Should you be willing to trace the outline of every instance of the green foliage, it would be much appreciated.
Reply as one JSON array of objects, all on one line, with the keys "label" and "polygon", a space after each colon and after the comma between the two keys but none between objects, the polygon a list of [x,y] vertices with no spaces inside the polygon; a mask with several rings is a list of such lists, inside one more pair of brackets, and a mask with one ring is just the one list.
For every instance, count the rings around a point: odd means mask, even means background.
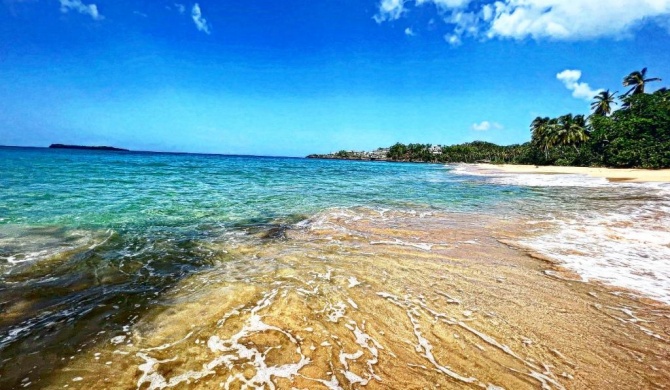
[{"label": "green foliage", "polygon": [[488,162],[544,165],[601,166],[627,168],[670,168],[670,91],[664,88],[651,94],[644,93],[646,84],[660,79],[646,77],[646,68],[639,71],[633,72],[624,78],[623,85],[632,88],[621,97],[621,109],[614,111],[616,92],[603,91],[594,97],[593,114],[587,119],[582,115],[567,114],[557,118],[537,117],[531,124],[531,141],[521,145],[501,146],[481,141],[443,147],[438,151],[429,144],[406,144],[397,143],[389,149],[388,158],[394,161],[455,162],[473,163],[480,161]]},{"label": "green foliage", "polygon": [[591,105],[591,107],[594,111],[593,115],[598,116],[607,116],[611,114],[612,108],[615,104],[616,92],[612,93],[608,90],[607,91],[603,91],[594,97],[594,101]]},{"label": "green foliage", "polygon": [[670,92],[664,89],[651,94],[634,94],[624,99],[625,108],[614,112],[611,117],[598,120],[592,122],[593,132],[599,140],[604,165],[608,166],[626,168],[665,168],[670,167]]},{"label": "green foliage", "polygon": [[509,163],[516,162],[521,155],[526,152],[527,144],[521,145],[501,146],[482,141],[473,141],[475,142],[449,146],[439,146],[433,149],[431,144],[410,144],[408,145],[397,143],[389,148],[388,159],[395,161],[434,162],[440,162],[455,163],[460,162],[473,163],[479,161],[484,161],[496,163]]},{"label": "green foliage", "polygon": [[406,145],[401,143],[397,143],[389,148],[388,158],[395,161],[425,162],[432,162],[437,161],[430,150],[432,144],[413,144],[413,143]]},{"label": "green foliage", "polygon": [[670,92],[664,88],[652,94],[645,94],[645,87],[647,83],[661,80],[656,78],[646,78],[646,68],[641,71],[633,72],[624,79],[623,86],[633,87],[622,97],[622,108],[613,112],[614,95],[606,91],[595,96],[592,106],[594,113],[590,116],[588,126],[583,116],[567,114],[558,118],[536,118],[531,124],[531,140],[530,147],[518,162],[543,165],[606,166],[610,167],[665,168],[670,167]]},{"label": "green foliage", "polygon": [[661,81],[661,78],[646,78],[647,68],[644,68],[640,71],[636,71],[632,72],[627,76],[623,80],[623,86],[628,87],[632,87],[629,91],[624,94],[624,97],[631,95],[645,94],[645,87],[647,83],[657,81]]}]

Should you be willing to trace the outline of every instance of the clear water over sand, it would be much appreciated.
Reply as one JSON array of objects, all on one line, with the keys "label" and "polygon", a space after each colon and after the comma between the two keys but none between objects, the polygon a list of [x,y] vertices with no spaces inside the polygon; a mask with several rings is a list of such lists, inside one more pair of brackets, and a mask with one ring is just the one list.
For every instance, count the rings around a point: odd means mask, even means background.
[{"label": "clear water over sand", "polygon": [[[0,388],[324,388],[506,388],[663,388],[670,373],[670,315],[666,267],[668,200],[666,186],[607,184],[571,177],[535,182],[510,176],[493,176],[445,166],[263,158],[0,149],[3,165],[0,174]],[[607,283],[585,283],[582,277]]]}]

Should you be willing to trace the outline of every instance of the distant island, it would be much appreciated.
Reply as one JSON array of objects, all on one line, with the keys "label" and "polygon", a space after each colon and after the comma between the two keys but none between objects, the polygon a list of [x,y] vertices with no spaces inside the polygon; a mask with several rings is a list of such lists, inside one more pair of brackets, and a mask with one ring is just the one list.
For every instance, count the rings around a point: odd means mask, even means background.
[{"label": "distant island", "polygon": [[56,144],[52,144],[48,147],[51,149],[71,149],[86,150],[109,151],[130,151],[127,149],[125,149],[107,146],[90,146],[74,145]]}]

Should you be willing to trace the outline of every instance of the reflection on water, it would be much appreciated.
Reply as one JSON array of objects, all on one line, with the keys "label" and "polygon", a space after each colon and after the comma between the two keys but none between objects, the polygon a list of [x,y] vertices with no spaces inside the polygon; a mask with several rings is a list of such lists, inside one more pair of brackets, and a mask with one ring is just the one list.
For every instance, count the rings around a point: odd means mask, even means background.
[{"label": "reflection on water", "polygon": [[[508,221],[468,214],[402,212],[360,209],[337,209],[317,215],[286,230],[284,238],[264,239],[262,233],[226,240],[202,243],[202,250],[222,258],[215,266],[183,278],[161,297],[142,306],[137,318],[95,337],[96,341],[74,348],[55,371],[39,376],[24,372],[17,384],[36,383],[45,388],[133,388],[146,389],[181,388],[336,389],[359,388],[482,388],[491,389],[654,388],[667,383],[670,370],[670,310],[660,306],[612,294],[607,288],[578,282],[568,282],[547,263],[539,262],[500,242],[495,237],[512,241],[527,233],[517,221]],[[11,377],[15,364],[4,365]]]}]

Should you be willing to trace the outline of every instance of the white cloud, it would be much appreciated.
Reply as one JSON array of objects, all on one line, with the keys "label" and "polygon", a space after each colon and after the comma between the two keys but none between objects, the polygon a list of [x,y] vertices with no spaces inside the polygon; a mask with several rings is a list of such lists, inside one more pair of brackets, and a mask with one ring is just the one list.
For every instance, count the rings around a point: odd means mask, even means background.
[{"label": "white cloud", "polygon": [[66,13],[72,10],[76,11],[82,14],[86,14],[90,16],[95,20],[100,20],[105,19],[99,12],[96,4],[90,4],[86,5],[80,0],[60,0],[60,10],[62,13]]},{"label": "white cloud", "polygon": [[483,6],[481,10],[482,20],[486,22],[491,21],[493,17],[494,13],[494,9],[492,5],[488,4],[487,4]]},{"label": "white cloud", "polygon": [[480,26],[480,20],[479,16],[475,13],[471,12],[457,11],[453,11],[449,16],[444,19],[448,24],[454,25],[453,33],[461,37],[464,35],[476,36],[479,30]]},{"label": "white cloud", "polygon": [[561,72],[556,75],[557,79],[561,81],[568,89],[572,91],[572,96],[576,98],[591,101],[595,95],[599,94],[603,89],[593,90],[588,84],[583,82],[579,82],[582,76],[582,72],[578,70],[569,70],[569,69]]},{"label": "white cloud", "polygon": [[207,34],[211,34],[210,26],[206,19],[202,17],[201,10],[198,3],[195,3],[192,9],[191,15],[194,22],[198,30]]},{"label": "white cloud", "polygon": [[473,0],[416,0],[416,5],[419,6],[423,4],[432,3],[440,9],[444,10],[454,8],[462,8],[467,6]]},{"label": "white cloud", "polygon": [[645,20],[663,15],[670,16],[670,0],[637,0],[633,2],[625,0],[506,0],[503,2],[496,2],[495,16],[489,31],[489,36],[496,36],[522,39],[527,37],[572,40],[588,39],[600,37],[620,37],[629,33],[631,29]]},{"label": "white cloud", "polygon": [[381,0],[381,3],[379,5],[379,13],[374,16],[374,18],[377,23],[381,23],[384,21],[390,21],[394,20],[399,19],[405,10],[404,5],[407,0]]},{"label": "white cloud", "polygon": [[174,5],[177,10],[180,14],[184,14],[186,10],[186,7],[182,4],[178,3],[174,3]]},{"label": "white cloud", "polygon": [[448,34],[444,36],[444,38],[450,45],[455,46],[460,46],[462,43],[462,41],[459,35],[457,34]]},{"label": "white cloud", "polygon": [[416,35],[414,31],[410,28],[409,27],[404,30],[405,35],[410,36],[414,36]]},{"label": "white cloud", "polygon": [[444,22],[453,29],[451,33],[460,37],[467,36],[491,38],[574,40],[583,40],[603,37],[620,38],[630,35],[633,30],[644,23],[656,23],[662,26],[670,26],[670,0],[571,0],[487,0],[483,1],[465,0],[381,0],[379,12],[374,19],[380,22],[398,19],[407,13],[411,6],[415,7],[427,4],[435,5]]},{"label": "white cloud", "polygon": [[493,129],[498,130],[503,129],[503,126],[498,123],[494,122],[484,121],[480,123],[476,123],[472,125],[472,130],[477,131],[488,131]]}]

